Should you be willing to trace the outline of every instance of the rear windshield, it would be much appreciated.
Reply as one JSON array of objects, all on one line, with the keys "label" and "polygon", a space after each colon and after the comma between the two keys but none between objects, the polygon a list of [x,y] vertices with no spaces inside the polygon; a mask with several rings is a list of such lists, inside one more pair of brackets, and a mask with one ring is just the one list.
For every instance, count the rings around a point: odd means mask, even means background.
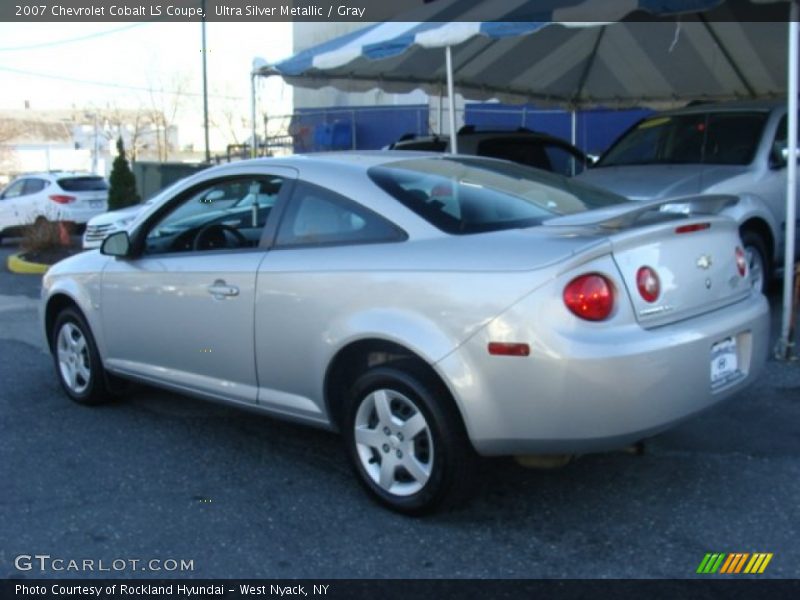
[{"label": "rear windshield", "polygon": [[626,202],[625,198],[560,176],[509,162],[467,157],[450,157],[440,159],[430,158],[403,160],[371,168],[367,173],[375,183],[405,206],[442,231],[452,234],[467,234],[535,226],[553,217]]},{"label": "rear windshield", "polygon": [[102,177],[84,176],[80,177],[69,177],[58,179],[59,186],[65,191],[71,192],[94,191],[103,191],[108,189],[108,185]]},{"label": "rear windshield", "polygon": [[609,166],[663,164],[699,164],[746,165],[752,162],[768,116],[766,112],[746,111],[726,111],[715,113],[698,113],[682,115],[658,116],[646,119],[630,130],[608,150],[596,166],[600,167]]}]

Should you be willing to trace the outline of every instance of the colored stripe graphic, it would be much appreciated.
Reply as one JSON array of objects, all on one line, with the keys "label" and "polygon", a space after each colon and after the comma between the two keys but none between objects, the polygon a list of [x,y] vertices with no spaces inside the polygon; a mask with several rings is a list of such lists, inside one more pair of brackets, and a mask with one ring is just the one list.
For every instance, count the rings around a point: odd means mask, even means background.
[{"label": "colored stripe graphic", "polygon": [[773,557],[773,553],[707,553],[697,568],[696,573],[701,574],[738,574],[742,573],[747,574],[762,574]]},{"label": "colored stripe graphic", "polygon": [[698,568],[696,572],[704,574],[712,574],[717,572],[726,556],[726,553],[707,553]]},{"label": "colored stripe graphic", "polygon": [[745,561],[749,557],[749,553],[736,553],[731,555],[726,563],[726,564],[720,572],[728,574],[739,573],[744,565]]}]

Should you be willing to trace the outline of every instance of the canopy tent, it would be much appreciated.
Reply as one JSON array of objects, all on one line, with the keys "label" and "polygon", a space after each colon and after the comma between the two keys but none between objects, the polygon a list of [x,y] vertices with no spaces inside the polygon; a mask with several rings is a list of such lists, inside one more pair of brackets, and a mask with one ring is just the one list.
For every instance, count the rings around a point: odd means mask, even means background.
[{"label": "canopy tent", "polygon": [[[526,102],[571,108],[646,106],[661,109],[692,100],[722,100],[789,96],[789,156],[797,155],[797,3],[783,0],[615,0],[503,0],[488,2],[473,0],[438,0],[413,13],[414,21],[378,23],[308,49],[271,66],[256,58],[253,65],[253,139],[255,143],[255,80],[262,76],[280,76],[292,85],[314,88],[332,86],[345,91],[364,91],[377,87],[390,93],[422,89],[433,95],[448,91],[451,146],[457,152],[454,90],[467,99]],[[794,259],[794,236],[786,236],[784,314],[781,342],[784,354],[790,346],[791,276]],[[797,163],[789,161],[787,180],[787,223],[796,221],[795,187]]]}]

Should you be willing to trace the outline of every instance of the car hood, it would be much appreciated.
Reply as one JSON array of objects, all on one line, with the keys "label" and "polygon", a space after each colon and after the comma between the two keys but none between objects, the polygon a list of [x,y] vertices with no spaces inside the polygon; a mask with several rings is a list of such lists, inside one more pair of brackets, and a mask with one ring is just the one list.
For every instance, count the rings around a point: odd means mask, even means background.
[{"label": "car hood", "polygon": [[143,210],[146,206],[144,203],[131,206],[122,209],[106,212],[94,217],[89,221],[88,225],[105,225],[114,223],[126,217],[134,216]]},{"label": "car hood", "polygon": [[634,200],[645,200],[669,198],[703,193],[716,184],[739,175],[746,171],[748,167],[721,165],[634,165],[626,166],[596,167],[576,176],[576,180],[606,189]]}]

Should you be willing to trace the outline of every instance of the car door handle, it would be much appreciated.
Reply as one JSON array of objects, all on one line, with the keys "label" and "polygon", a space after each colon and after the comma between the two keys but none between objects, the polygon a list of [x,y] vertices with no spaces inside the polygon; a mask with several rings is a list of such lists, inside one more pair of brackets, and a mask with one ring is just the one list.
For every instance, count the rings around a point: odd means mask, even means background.
[{"label": "car door handle", "polygon": [[239,288],[235,286],[227,285],[224,280],[217,280],[207,288],[209,293],[216,299],[222,299],[226,297],[234,297],[239,295]]}]

